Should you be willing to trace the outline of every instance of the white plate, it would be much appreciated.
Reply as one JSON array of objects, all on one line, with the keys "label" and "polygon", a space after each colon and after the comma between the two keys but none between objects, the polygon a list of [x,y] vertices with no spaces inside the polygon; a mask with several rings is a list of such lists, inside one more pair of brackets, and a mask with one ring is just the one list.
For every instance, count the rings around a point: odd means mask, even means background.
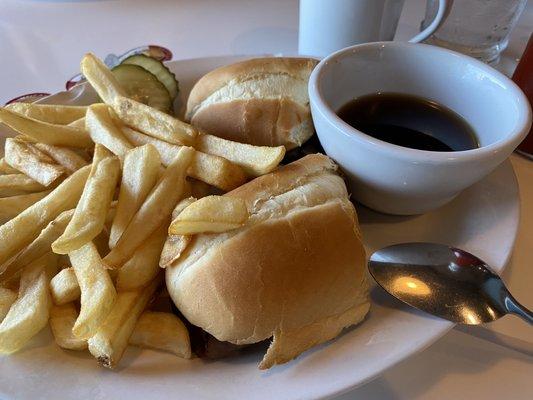
[{"label": "white plate", "polygon": [[[395,364],[429,345],[450,329],[452,324],[406,308],[374,286],[372,293],[372,307],[369,316],[360,326],[349,330],[332,342],[312,349],[290,363],[262,372],[255,368],[263,355],[256,353],[222,361],[183,360],[167,354],[129,347],[118,371],[102,370],[87,353],[64,351],[55,346],[48,330],[44,331],[21,352],[0,358],[0,398],[118,399],[161,399],[172,398],[195,399],[316,399],[338,394],[369,380]],[[381,215],[360,207],[358,208],[365,242],[369,251],[394,243],[410,241],[430,241],[446,243],[468,250],[490,263],[496,271],[501,273],[510,255],[516,235],[519,217],[519,202],[517,184],[511,164],[507,161],[488,177],[463,193],[447,206],[426,215],[414,217],[396,217]],[[244,57],[216,57],[170,62],[169,66],[179,79],[181,88],[180,105],[197,79],[205,73],[219,66],[234,62]],[[92,95],[77,90],[52,96],[48,101],[72,104],[83,104],[92,99]]]}]

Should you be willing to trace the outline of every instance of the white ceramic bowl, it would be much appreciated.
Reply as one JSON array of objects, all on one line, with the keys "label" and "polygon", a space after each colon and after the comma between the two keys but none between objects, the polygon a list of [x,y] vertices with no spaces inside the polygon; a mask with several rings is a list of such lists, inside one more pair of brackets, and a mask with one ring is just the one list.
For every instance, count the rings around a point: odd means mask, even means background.
[{"label": "white ceramic bowl", "polygon": [[[309,83],[309,94],[313,120],[319,139],[327,154],[337,162],[348,177],[351,191],[356,200],[371,208],[385,213],[407,215],[424,213],[449,202],[463,190],[483,178],[507,158],[526,135],[531,125],[531,110],[525,95],[510,79],[487,65],[464,55],[434,46],[396,42],[378,42],[353,46],[336,52],[322,60],[312,73]],[[453,152],[434,152],[405,148],[370,137],[347,124],[336,115],[336,111],[351,99],[375,92],[396,92],[417,95],[447,106],[465,118],[476,132],[481,147],[472,150]]]}]

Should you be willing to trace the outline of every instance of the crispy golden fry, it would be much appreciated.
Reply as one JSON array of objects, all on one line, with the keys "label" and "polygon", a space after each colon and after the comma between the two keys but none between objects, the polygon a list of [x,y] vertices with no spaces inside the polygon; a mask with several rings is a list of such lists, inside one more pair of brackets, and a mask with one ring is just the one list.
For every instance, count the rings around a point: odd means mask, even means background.
[{"label": "crispy golden fry", "polygon": [[81,293],[74,269],[72,267],[63,269],[56,274],[50,281],[50,290],[54,304],[60,306],[78,300],[80,297]]},{"label": "crispy golden fry", "polygon": [[94,336],[88,340],[89,350],[92,355],[97,359],[99,363],[105,367],[114,368],[121,359],[139,317],[144,310],[156,291],[161,281],[161,274],[151,284],[144,288],[136,291],[122,292],[118,294],[115,304],[107,317]]},{"label": "crispy golden fry", "polygon": [[149,144],[153,145],[157,150],[161,158],[161,162],[164,166],[168,166],[172,161],[178,153],[181,146],[171,144],[153,137],[144,134],[126,126],[122,126],[122,132],[124,136],[131,143],[135,146],[139,147],[144,145]]},{"label": "crispy golden fry", "polygon": [[17,276],[18,272],[26,265],[50,251],[51,245],[63,232],[75,211],[72,209],[63,212],[46,226],[46,228],[41,231],[38,237],[15,256],[5,263],[0,268],[0,282],[5,282]]},{"label": "crispy golden fry", "polygon": [[113,153],[104,146],[98,143],[96,143],[94,149],[93,157],[92,158],[92,162],[91,173],[93,173],[96,165],[97,165],[106,158],[111,157],[113,157]]},{"label": "crispy golden fry", "polygon": [[120,85],[118,81],[113,74],[102,61],[92,54],[88,53],[82,59],[80,67],[82,73],[103,101],[108,104],[112,104],[116,96],[126,96],[126,93]]},{"label": "crispy golden fry", "polygon": [[132,218],[139,209],[154,186],[157,181],[161,167],[161,163],[159,154],[153,145],[148,144],[128,151],[124,159],[122,177],[115,217],[112,224],[109,239],[109,247],[113,248],[126,228]]},{"label": "crispy golden fry", "polygon": [[15,301],[17,299],[17,295],[16,291],[6,288],[0,286],[0,324],[7,314],[11,306]]},{"label": "crispy golden fry", "polygon": [[47,275],[47,270],[53,260],[58,261],[47,256],[43,256],[24,268],[21,278],[18,296],[17,300],[13,303],[7,314],[0,325],[0,353],[8,354],[16,351],[23,347],[33,336],[46,326],[49,316],[49,312],[51,305],[51,300],[48,285],[49,279]]},{"label": "crispy golden fry", "polygon": [[5,174],[18,174],[21,172],[20,171],[10,166],[5,160],[5,158],[0,158],[0,174],[4,175]]},{"label": "crispy golden fry", "polygon": [[90,171],[90,167],[86,166],[76,172],[66,179],[49,194],[41,200],[29,207],[17,216],[4,224],[0,226],[0,265],[32,242],[46,225],[64,211],[73,208],[79,201],[86,181]]},{"label": "crispy golden fry", "polygon": [[55,162],[65,168],[69,174],[70,174],[88,164],[86,160],[76,152],[66,147],[55,146],[47,144],[41,143],[36,143],[34,146],[47,155],[52,158]]},{"label": "crispy golden fry", "polygon": [[54,160],[34,146],[34,145],[15,138],[7,138],[5,144],[5,158],[8,164],[22,172],[44,186],[48,186],[58,179],[62,175],[66,174],[66,170],[63,166],[56,164]]},{"label": "crispy golden fry", "polygon": [[78,119],[68,124],[68,126],[81,129],[85,129],[86,122],[85,121],[85,117]]},{"label": "crispy golden fry", "polygon": [[173,210],[171,216],[172,220],[176,219],[181,213],[184,210],[189,206],[198,200],[198,199],[192,196],[189,197],[184,199],[179,202]]},{"label": "crispy golden fry", "polygon": [[72,329],[78,316],[78,313],[74,304],[72,303],[68,303],[60,306],[52,306],[50,313],[50,318],[49,322],[56,344],[61,348],[73,350],[83,350],[87,349],[87,341],[76,337],[72,334]]},{"label": "crispy golden fry", "polygon": [[165,351],[174,354],[179,357],[186,358],[191,358],[191,348],[189,334],[187,329],[181,320],[175,315],[171,313],[145,311],[139,318],[129,341],[131,345]]},{"label": "crispy golden fry", "polygon": [[[192,238],[190,235],[168,235],[164,244],[161,254],[159,264],[162,269],[172,265],[176,261],[177,261],[190,242]],[[183,210],[196,201],[195,197],[189,197],[179,202],[172,212],[172,218],[174,221]]]},{"label": "crispy golden fry", "polygon": [[241,227],[247,221],[249,214],[244,200],[235,197],[215,196],[207,196],[196,201],[187,207],[174,219],[169,228],[169,234],[178,235],[188,235],[200,233],[210,233],[223,232]]},{"label": "crispy golden fry", "polygon": [[189,169],[189,176],[202,181],[208,184],[216,187],[224,191],[230,191],[240,186],[246,182],[246,176],[243,170],[237,165],[223,158],[196,151],[194,160]]},{"label": "crispy golden fry", "polygon": [[85,120],[86,128],[94,142],[102,145],[121,158],[123,158],[128,150],[132,149],[133,147],[122,133],[121,127],[117,121],[112,117],[110,108],[104,104],[96,104],[90,106],[87,112]]},{"label": "crispy golden fry", "polygon": [[110,208],[107,215],[105,225],[107,230],[110,231],[111,227],[111,225],[115,217],[116,213],[116,208],[118,204],[118,200],[113,200],[111,204]]},{"label": "crispy golden fry", "polygon": [[[242,168],[224,158],[196,151],[194,159],[188,171],[189,176],[207,183],[228,192],[246,182],[246,176]],[[150,143],[157,149],[161,157],[162,164],[166,166],[171,163],[179,151],[181,146],[168,143],[136,131],[125,126],[122,131],[125,137],[132,143],[137,146]]]},{"label": "crispy golden fry", "polygon": [[88,147],[92,145],[92,141],[88,133],[83,129],[78,128],[66,125],[52,124],[29,118],[4,108],[0,108],[0,121],[11,128],[24,136],[28,140],[34,142],[38,142],[61,146],[83,147]]},{"label": "crispy golden fry", "polygon": [[28,194],[13,196],[4,198],[0,198],[0,225],[11,219],[15,217],[20,213],[35,203],[43,198],[51,192],[49,191],[44,191],[42,192],[32,193]]},{"label": "crispy golden fry", "polygon": [[[105,232],[107,236],[108,242],[109,240],[109,233],[111,230],[111,226],[116,214],[116,209],[118,202],[117,200],[112,201],[112,202],[105,221],[104,228],[102,232]],[[106,242],[106,246],[109,251],[109,246]]]},{"label": "crispy golden fry", "polygon": [[37,182],[33,179],[21,173],[16,174],[0,175],[0,197],[16,196],[17,195],[27,194],[30,192],[36,192],[45,191],[46,187]]},{"label": "crispy golden fry", "polygon": [[87,339],[94,335],[102,322],[104,321],[111,310],[117,296],[113,283],[93,243],[89,242],[79,249],[69,253],[69,255],[81,292],[81,305],[80,312],[72,331],[75,336],[80,339]]},{"label": "crispy golden fry", "polygon": [[48,105],[50,104],[28,103],[15,102],[6,106],[7,109],[37,120],[54,124],[66,125],[85,116],[87,106]]},{"label": "crispy golden fry", "polygon": [[81,247],[88,242],[92,240],[102,231],[118,179],[120,171],[120,163],[117,157],[108,157],[99,161],[95,155],[96,163],[93,163],[90,175],[87,181],[82,195],[71,220],[66,228],[64,233],[52,244],[52,248],[55,253],[62,254],[66,254]]},{"label": "crispy golden fry", "polygon": [[119,118],[127,125],[137,130],[146,134],[170,143],[182,145],[192,145],[198,132],[194,127],[163,112],[126,97],[116,97],[113,107]]},{"label": "crispy golden fry", "polygon": [[256,146],[232,141],[207,134],[203,134],[198,136],[195,146],[196,149],[205,153],[219,156],[231,161],[243,168],[248,175],[256,177],[270,172],[277,167],[282,160],[286,151],[284,146],[271,147],[263,146]]},{"label": "crispy golden fry", "polygon": [[119,269],[116,279],[116,287],[118,291],[122,291],[135,290],[143,287],[149,284],[157,275],[160,271],[158,263],[163,245],[167,236],[168,222],[159,227],[135,252],[131,258]]},{"label": "crispy golden fry", "polygon": [[167,168],[164,173],[150,193],[141,207],[132,219],[120,238],[116,245],[104,259],[104,261],[109,268],[120,268],[133,254],[136,249],[165,221],[170,217],[172,210],[178,201],[183,195],[186,186],[185,181],[186,172],[194,156],[194,149],[187,147],[183,147],[178,154],[176,158]]}]

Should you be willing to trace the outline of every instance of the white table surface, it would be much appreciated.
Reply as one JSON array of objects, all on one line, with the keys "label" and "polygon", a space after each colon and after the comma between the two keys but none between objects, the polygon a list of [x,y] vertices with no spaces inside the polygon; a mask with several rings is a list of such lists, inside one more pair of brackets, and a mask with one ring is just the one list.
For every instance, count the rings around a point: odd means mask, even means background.
[{"label": "white table surface", "polygon": [[[25,92],[55,92],[63,89],[66,79],[78,71],[80,59],[85,52],[91,51],[102,57],[109,53],[119,54],[131,48],[145,44],[157,44],[170,48],[177,59],[226,54],[295,53],[297,49],[298,2],[294,0],[200,0],[196,1],[154,0],[0,0],[0,53],[3,57],[0,72],[0,104]],[[460,330],[456,328],[428,349],[394,367],[375,380],[338,398],[337,400],[368,399],[488,399],[533,400],[533,358],[531,354],[533,331],[517,318],[507,317],[492,324],[484,331],[471,328]],[[503,275],[513,294],[528,307],[533,307],[533,163],[515,155],[511,157],[519,181],[522,204],[521,223],[513,258]],[[502,68],[508,70],[512,67],[512,59],[519,57],[533,28],[533,5],[530,1],[512,36]],[[405,39],[416,31],[423,14],[423,0],[408,0],[401,19],[397,39]],[[477,333],[503,340],[503,346],[470,335]],[[531,351],[529,355],[513,350],[512,346]]]}]

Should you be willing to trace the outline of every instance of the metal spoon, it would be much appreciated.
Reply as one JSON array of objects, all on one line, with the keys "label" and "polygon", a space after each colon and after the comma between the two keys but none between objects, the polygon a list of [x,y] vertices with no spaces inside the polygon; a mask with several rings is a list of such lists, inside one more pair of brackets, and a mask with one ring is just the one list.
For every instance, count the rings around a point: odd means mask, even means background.
[{"label": "metal spoon", "polygon": [[463,250],[440,244],[428,243],[405,243],[386,247],[372,254],[369,261],[369,271],[380,286],[395,297],[409,305],[436,316],[458,323],[474,325],[496,320],[506,314],[515,314],[533,325],[533,313],[517,302],[511,295],[498,275],[492,272],[484,261]]}]

